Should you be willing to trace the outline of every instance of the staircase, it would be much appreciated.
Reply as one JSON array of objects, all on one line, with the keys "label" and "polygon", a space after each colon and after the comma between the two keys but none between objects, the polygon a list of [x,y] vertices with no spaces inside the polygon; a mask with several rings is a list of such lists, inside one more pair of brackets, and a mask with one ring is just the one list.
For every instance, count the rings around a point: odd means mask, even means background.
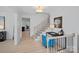
[{"label": "staircase", "polygon": [[34,33],[35,31],[34,37],[31,38],[35,39],[37,39],[35,38],[40,37],[43,32],[49,28],[49,24],[48,21],[44,21],[46,20],[42,21],[41,23],[34,27]]}]

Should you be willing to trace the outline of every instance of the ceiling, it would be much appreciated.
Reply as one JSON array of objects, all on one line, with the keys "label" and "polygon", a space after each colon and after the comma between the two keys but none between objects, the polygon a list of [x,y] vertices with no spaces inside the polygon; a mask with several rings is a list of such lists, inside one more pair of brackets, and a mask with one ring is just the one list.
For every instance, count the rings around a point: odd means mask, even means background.
[{"label": "ceiling", "polygon": [[[5,12],[3,11],[8,12],[13,12],[20,13],[23,14],[21,13],[29,14],[36,13],[36,7],[34,6],[0,6],[0,12]],[[60,7],[62,6],[44,6],[44,12],[47,13],[52,13],[53,12],[54,13],[58,11],[64,10],[73,9],[74,8],[75,9],[79,9],[78,6],[71,7],[65,6]]]},{"label": "ceiling", "polygon": [[[31,13],[35,13],[36,11],[36,7],[34,6],[0,6],[0,12],[4,12],[4,11],[8,12],[12,12],[23,13],[27,13],[27,14]],[[45,12],[48,7],[45,7],[44,9],[44,13]]]}]

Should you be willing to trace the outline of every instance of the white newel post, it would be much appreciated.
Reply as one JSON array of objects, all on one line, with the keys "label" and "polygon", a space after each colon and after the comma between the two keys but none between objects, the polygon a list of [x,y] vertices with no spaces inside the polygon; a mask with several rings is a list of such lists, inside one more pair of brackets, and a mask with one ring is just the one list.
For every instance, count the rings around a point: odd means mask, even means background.
[{"label": "white newel post", "polygon": [[78,33],[75,33],[75,37],[73,41],[73,52],[76,53],[78,52]]}]

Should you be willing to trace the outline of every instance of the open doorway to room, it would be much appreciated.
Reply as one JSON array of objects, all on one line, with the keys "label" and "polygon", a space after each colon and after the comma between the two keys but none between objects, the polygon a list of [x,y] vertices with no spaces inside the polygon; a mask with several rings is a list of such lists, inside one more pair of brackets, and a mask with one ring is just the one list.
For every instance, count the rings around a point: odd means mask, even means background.
[{"label": "open doorway to room", "polygon": [[26,40],[30,39],[30,18],[28,18],[22,17],[22,40]]}]

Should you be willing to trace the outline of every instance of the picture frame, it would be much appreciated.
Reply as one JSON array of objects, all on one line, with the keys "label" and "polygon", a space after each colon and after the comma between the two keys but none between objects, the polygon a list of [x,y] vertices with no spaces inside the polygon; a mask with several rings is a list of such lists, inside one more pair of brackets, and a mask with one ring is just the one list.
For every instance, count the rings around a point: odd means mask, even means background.
[{"label": "picture frame", "polygon": [[0,16],[0,30],[5,30],[5,16]]},{"label": "picture frame", "polygon": [[54,20],[54,28],[62,28],[62,16],[58,17],[55,17]]}]

